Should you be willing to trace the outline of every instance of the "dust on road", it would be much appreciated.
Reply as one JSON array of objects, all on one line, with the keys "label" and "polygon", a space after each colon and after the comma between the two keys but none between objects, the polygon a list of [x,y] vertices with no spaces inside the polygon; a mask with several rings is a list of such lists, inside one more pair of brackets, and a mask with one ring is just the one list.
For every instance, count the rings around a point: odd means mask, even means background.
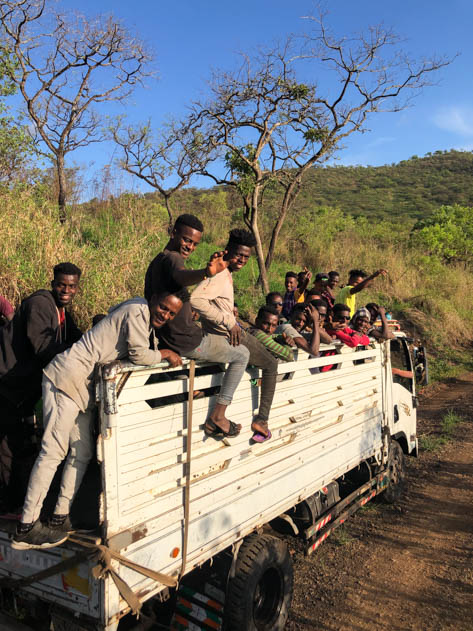
[{"label": "dust on road", "polygon": [[408,459],[409,485],[408,492],[398,506],[389,507],[380,503],[369,505],[353,519],[312,557],[304,558],[300,545],[295,548],[295,591],[291,614],[286,629],[290,631],[378,631],[385,628],[394,631],[473,631],[473,374],[432,389],[423,399],[419,411],[418,435],[426,433],[434,436],[447,409],[453,409],[465,419],[457,429],[453,441],[436,453],[425,452],[417,459]]}]

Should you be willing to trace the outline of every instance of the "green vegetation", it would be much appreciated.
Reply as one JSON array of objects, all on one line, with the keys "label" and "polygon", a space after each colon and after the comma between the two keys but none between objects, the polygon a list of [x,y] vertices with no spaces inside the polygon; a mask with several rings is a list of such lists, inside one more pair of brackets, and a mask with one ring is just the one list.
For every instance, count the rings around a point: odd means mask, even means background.
[{"label": "green vegetation", "polygon": [[420,447],[425,451],[435,452],[440,450],[445,445],[449,443],[453,439],[455,430],[456,428],[464,419],[453,410],[450,408],[442,419],[439,430],[438,435],[426,434],[421,435],[419,439]]}]

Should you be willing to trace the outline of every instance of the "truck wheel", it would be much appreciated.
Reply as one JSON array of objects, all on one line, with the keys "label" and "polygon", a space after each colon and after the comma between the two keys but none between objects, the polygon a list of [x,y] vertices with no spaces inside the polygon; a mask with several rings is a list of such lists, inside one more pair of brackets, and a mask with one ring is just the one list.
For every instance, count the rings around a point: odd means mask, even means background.
[{"label": "truck wheel", "polygon": [[404,454],[400,445],[396,440],[391,440],[389,448],[388,462],[389,484],[382,496],[383,500],[387,503],[392,504],[399,501],[405,489],[406,479]]},{"label": "truck wheel", "polygon": [[292,599],[293,585],[293,570],[292,561],[285,543],[271,535],[249,535],[241,545],[235,565],[235,574],[228,584],[225,608],[226,630],[231,631],[283,631],[287,620]]}]

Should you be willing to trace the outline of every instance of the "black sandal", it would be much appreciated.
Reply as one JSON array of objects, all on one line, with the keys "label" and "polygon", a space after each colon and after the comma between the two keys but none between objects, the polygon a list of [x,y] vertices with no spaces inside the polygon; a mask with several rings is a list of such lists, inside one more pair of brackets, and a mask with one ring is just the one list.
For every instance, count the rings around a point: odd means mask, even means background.
[{"label": "black sandal", "polygon": [[208,436],[216,438],[221,437],[225,438],[228,437],[234,437],[238,436],[241,430],[238,427],[234,422],[229,420],[229,430],[225,431],[220,427],[210,418],[205,421],[204,427],[204,433]]}]

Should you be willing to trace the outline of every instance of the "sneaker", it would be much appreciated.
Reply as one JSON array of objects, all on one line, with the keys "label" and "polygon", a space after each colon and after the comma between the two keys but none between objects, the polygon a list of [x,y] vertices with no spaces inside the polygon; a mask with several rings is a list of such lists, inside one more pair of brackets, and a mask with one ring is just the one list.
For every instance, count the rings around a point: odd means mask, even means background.
[{"label": "sneaker", "polygon": [[47,526],[52,530],[56,532],[59,531],[65,532],[69,534],[76,533],[80,534],[85,533],[83,534],[94,532],[97,528],[82,528],[73,526],[68,514],[62,521],[58,521],[56,516],[53,515],[49,520]]},{"label": "sneaker", "polygon": [[12,540],[11,547],[18,550],[37,549],[45,549],[58,546],[68,539],[68,533],[57,529],[54,530],[44,525],[38,520],[37,520],[31,529],[23,533],[16,531]]}]

